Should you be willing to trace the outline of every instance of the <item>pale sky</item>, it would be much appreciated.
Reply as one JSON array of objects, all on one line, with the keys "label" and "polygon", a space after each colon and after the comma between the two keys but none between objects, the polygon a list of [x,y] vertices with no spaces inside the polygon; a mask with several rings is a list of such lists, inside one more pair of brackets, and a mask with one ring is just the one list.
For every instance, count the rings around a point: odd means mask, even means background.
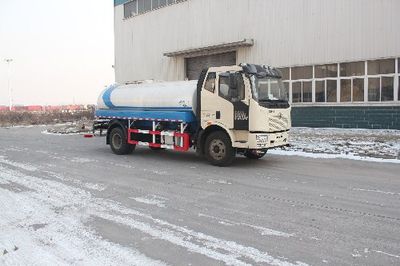
[{"label": "pale sky", "polygon": [[80,103],[84,104],[95,103],[98,95],[105,86],[114,82],[114,71],[112,67],[114,63],[113,24],[113,0],[108,0],[4,0],[0,0],[0,105],[8,105],[7,72],[7,65],[4,58],[14,58],[11,69],[11,84],[13,91],[14,104],[63,104]]}]

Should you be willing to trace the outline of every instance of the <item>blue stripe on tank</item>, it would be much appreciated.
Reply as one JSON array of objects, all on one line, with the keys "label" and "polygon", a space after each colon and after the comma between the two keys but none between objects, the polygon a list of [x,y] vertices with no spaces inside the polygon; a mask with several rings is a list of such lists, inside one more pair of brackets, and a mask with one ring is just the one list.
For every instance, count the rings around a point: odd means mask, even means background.
[{"label": "blue stripe on tank", "polygon": [[112,108],[109,109],[119,110],[124,109],[124,110],[139,111],[191,111],[192,109],[192,107],[138,107],[120,106],[115,106]]},{"label": "blue stripe on tank", "polygon": [[98,117],[112,117],[124,119],[128,118],[163,120],[163,119],[174,120],[180,120],[189,123],[197,121],[195,114],[191,111],[179,111],[151,110],[153,111],[147,110],[120,109],[107,110],[103,109],[99,109],[94,113]]},{"label": "blue stripe on tank", "polygon": [[111,94],[113,90],[117,87],[117,84],[112,84],[114,85],[111,85],[107,88],[102,97],[103,100],[105,104],[108,108],[116,108],[116,107],[111,101]]}]

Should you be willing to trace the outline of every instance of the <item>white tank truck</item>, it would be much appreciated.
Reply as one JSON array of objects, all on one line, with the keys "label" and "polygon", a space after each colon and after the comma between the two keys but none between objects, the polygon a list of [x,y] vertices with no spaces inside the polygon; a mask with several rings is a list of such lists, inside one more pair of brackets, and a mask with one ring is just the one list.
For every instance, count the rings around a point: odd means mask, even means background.
[{"label": "white tank truck", "polygon": [[106,143],[110,145],[113,152],[119,155],[132,153],[137,145],[149,146],[152,150],[169,149],[180,151],[188,151],[191,147],[195,149],[197,153],[205,157],[211,164],[219,166],[226,166],[232,163],[237,153],[252,159],[258,159],[264,156],[269,149],[288,145],[288,132],[291,127],[291,108],[288,102],[288,92],[281,80],[281,74],[277,69],[262,65],[246,64],[235,66],[213,67],[203,70],[198,81],[160,82],[119,85],[113,85],[104,90],[98,99],[96,114],[95,128],[107,129]]}]

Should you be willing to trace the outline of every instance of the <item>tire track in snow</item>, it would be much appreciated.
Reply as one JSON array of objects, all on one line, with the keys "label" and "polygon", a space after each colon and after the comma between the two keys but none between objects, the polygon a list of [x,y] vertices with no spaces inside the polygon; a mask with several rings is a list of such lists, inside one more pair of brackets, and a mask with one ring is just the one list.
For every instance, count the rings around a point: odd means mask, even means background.
[{"label": "tire track in snow", "polygon": [[[85,212],[85,208],[70,200],[75,197],[79,200],[90,199],[90,194],[79,189],[69,188],[52,184],[30,176],[26,176],[19,172],[5,168],[0,166],[0,179],[15,183],[22,186],[31,187],[30,191],[16,193],[10,190],[0,188],[0,204],[1,208],[0,223],[0,265],[74,265],[78,264],[89,265],[165,265],[164,263],[147,257],[135,249],[123,247],[103,239],[83,223],[89,218],[89,214]],[[60,193],[57,194],[50,190],[56,188],[60,189]],[[64,204],[61,195],[69,191],[71,195],[64,195]],[[49,189],[40,189],[40,186],[50,185]],[[10,180],[18,180],[22,182],[14,182]],[[5,249],[7,253],[3,255]]]},{"label": "tire track in snow", "polygon": [[[125,225],[131,228],[142,232],[151,236],[156,239],[164,240],[174,245],[182,247],[191,252],[198,253],[229,265],[248,265],[247,261],[252,261],[255,263],[263,263],[280,266],[301,265],[308,265],[302,262],[295,262],[293,263],[282,257],[276,258],[265,252],[252,247],[244,246],[233,241],[221,239],[155,218],[148,214],[132,209],[123,206],[117,202],[94,197],[87,191],[83,189],[70,186],[54,180],[49,180],[40,178],[30,175],[25,175],[17,171],[0,167],[0,177],[10,182],[13,182],[28,187],[33,191],[23,194],[35,202],[39,202],[51,209],[56,210],[50,218],[49,224],[58,217],[65,217],[83,219],[82,212],[89,216],[96,216],[116,223]],[[89,232],[81,232],[83,235],[88,234],[94,234]],[[98,238],[95,242],[102,242]]]}]

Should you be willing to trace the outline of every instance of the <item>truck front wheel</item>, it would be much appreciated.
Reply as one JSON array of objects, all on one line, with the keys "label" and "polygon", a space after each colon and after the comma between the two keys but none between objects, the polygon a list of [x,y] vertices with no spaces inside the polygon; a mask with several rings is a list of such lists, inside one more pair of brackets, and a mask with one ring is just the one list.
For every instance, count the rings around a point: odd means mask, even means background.
[{"label": "truck front wheel", "polygon": [[127,144],[127,139],[123,131],[120,127],[117,127],[112,129],[109,138],[110,136],[110,146],[113,152],[118,155],[123,155],[132,153],[135,148],[136,145],[132,145],[128,143]]},{"label": "truck front wheel", "polygon": [[232,146],[231,140],[227,134],[221,131],[217,131],[212,133],[207,137],[205,145],[205,155],[207,159],[212,165],[221,166],[226,166],[230,165],[233,161],[235,157],[235,150]]},{"label": "truck front wheel", "polygon": [[249,149],[244,152],[244,156],[250,159],[259,159],[263,157],[267,152],[268,151],[259,150]]}]

